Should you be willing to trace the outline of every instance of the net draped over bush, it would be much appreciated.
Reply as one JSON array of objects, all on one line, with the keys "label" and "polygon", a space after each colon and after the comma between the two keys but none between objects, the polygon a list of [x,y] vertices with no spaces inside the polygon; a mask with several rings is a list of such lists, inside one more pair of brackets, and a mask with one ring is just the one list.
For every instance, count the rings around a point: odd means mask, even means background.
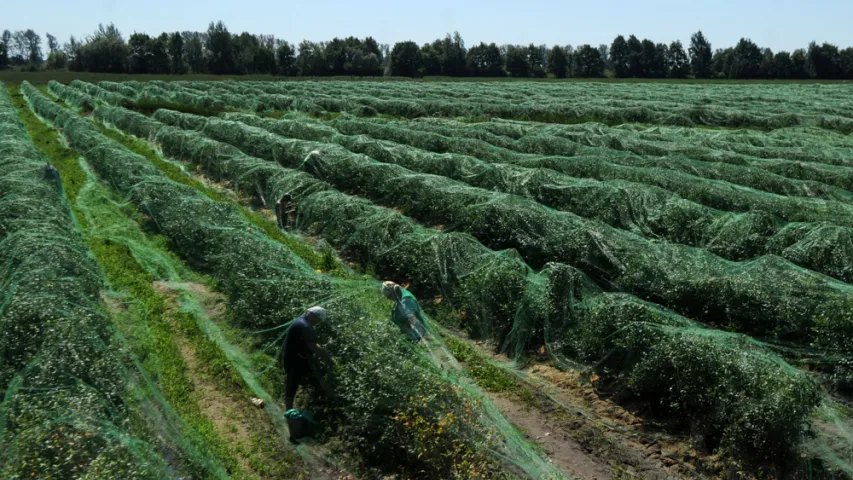
[{"label": "net draped over bush", "polygon": [[[425,349],[416,348],[404,341],[390,325],[390,306],[380,293],[376,280],[344,280],[318,274],[281,244],[268,238],[242,216],[238,207],[213,201],[194,189],[173,182],[147,160],[102,135],[95,125],[56,105],[31,88],[25,91],[39,114],[61,126],[71,145],[80,151],[101,178],[129,200],[154,223],[174,251],[195,268],[212,275],[229,298],[229,310],[238,324],[253,328],[278,327],[317,303],[325,306],[329,314],[319,333],[336,359],[335,377],[339,398],[330,406],[342,417],[341,438],[367,469],[433,478],[469,478],[475,474],[497,479],[514,472],[537,478],[556,474],[556,470],[540,457],[496,409],[453,368],[447,368]],[[443,448],[419,450],[413,447],[424,440],[441,442]],[[408,419],[416,419],[421,431],[407,427]]]},{"label": "net draped over bush", "polygon": [[[214,179],[229,182],[243,192],[267,202],[286,196],[297,205],[299,228],[321,236],[356,260],[374,267],[378,273],[411,280],[413,290],[449,299],[465,311],[469,329],[477,335],[502,341],[508,349],[522,353],[545,343],[553,357],[561,361],[578,360],[596,363],[605,379],[628,386],[638,397],[688,421],[699,422],[705,435],[714,442],[736,450],[739,445],[750,445],[759,457],[783,448],[774,438],[786,438],[786,448],[800,435],[804,421],[817,400],[818,390],[813,382],[764,349],[736,335],[707,331],[696,323],[628,295],[602,292],[581,272],[565,264],[549,264],[537,274],[513,252],[493,252],[466,234],[441,232],[422,227],[401,214],[343,194],[303,172],[246,155],[233,146],[210,139],[194,131],[173,128],[127,110],[101,107],[94,113],[99,120],[140,137],[150,139],[170,157],[192,162]],[[705,357],[694,367],[715,370],[714,389],[728,394],[717,396],[700,391],[708,385],[700,376],[670,374],[661,379],[656,372],[672,354],[687,356],[687,347],[698,345],[707,350],[714,361]],[[161,110],[156,117],[201,127],[206,123],[198,118]],[[736,420],[772,408],[774,412],[744,430]],[[686,401],[689,397],[703,404],[701,410]],[[667,382],[668,388],[660,388],[660,382]]]}]

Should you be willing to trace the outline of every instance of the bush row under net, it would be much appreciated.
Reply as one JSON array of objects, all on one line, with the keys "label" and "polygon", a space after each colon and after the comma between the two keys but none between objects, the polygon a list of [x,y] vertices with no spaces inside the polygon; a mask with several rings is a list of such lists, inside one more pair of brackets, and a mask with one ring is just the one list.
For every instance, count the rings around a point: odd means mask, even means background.
[{"label": "bush row under net", "polygon": [[803,267],[849,282],[853,279],[853,258],[846,254],[853,251],[853,229],[824,223],[784,223],[768,213],[762,212],[736,214],[712,209],[679,197],[671,192],[656,187],[624,181],[600,181],[576,178],[545,168],[528,168],[510,164],[488,163],[466,155],[434,153],[395,143],[373,140],[369,137],[342,135],[331,127],[295,120],[273,120],[250,115],[233,113],[221,116],[227,120],[234,120],[287,137],[336,143],[353,152],[363,154],[384,163],[397,164],[418,172],[445,176],[473,186],[523,196],[555,209],[567,211],[654,239],[660,238],[673,242],[704,248],[719,256],[735,261],[744,260],[767,254],[780,255]]},{"label": "bush row under net", "polygon": [[[426,349],[415,348],[399,336],[386,317],[387,311],[376,281],[344,280],[316,274],[285,247],[267,237],[245,219],[236,206],[212,201],[193,188],[174,183],[146,160],[103,136],[94,125],[48,102],[33,101],[44,117],[53,119],[104,180],[125,196],[157,225],[157,230],[168,239],[170,247],[191,265],[217,279],[229,297],[229,309],[239,324],[256,328],[282,325],[315,303],[325,305],[330,318],[320,327],[320,337],[326,339],[336,360],[335,376],[338,398],[331,406],[340,415],[343,444],[369,469],[428,478],[468,478],[476,471],[489,478],[500,478],[512,471],[535,477],[556,472],[509,425],[502,415],[451,369],[443,369]],[[412,447],[422,435],[428,435],[438,446],[425,450]],[[403,417],[419,421],[422,430],[406,425]]]},{"label": "bush row under net", "polygon": [[[674,131],[672,135],[640,135],[627,128],[611,128],[601,124],[563,125],[544,124],[540,127],[528,127],[525,134],[516,138],[509,138],[495,133],[491,124],[501,125],[508,122],[487,122],[471,124],[444,119],[426,118],[408,122],[375,119],[359,124],[361,128],[391,127],[392,132],[380,132],[389,135],[401,131],[409,133],[408,142],[418,142],[430,149],[439,148],[444,150],[466,146],[487,156],[496,156],[495,161],[502,161],[498,150],[488,148],[494,146],[522,153],[568,156],[598,154],[620,164],[670,169],[709,179],[724,181],[782,195],[824,198],[851,202],[850,188],[853,184],[853,169],[845,166],[753,157],[725,150],[709,148]],[[531,121],[525,125],[537,125]]]},{"label": "bush row under net", "polygon": [[[468,235],[425,228],[399,213],[343,194],[306,173],[246,155],[234,147],[208,138],[197,132],[169,127],[131,111],[101,107],[94,113],[98,119],[121,130],[153,141],[170,157],[190,162],[217,181],[228,181],[239,190],[265,203],[285,197],[297,207],[297,227],[323,237],[351,258],[374,267],[378,273],[412,281],[412,289],[424,295],[439,295],[466,312],[467,327],[476,335],[496,340],[518,355],[545,345],[557,361],[579,360],[596,365],[603,381],[628,386],[639,398],[659,411],[698,423],[710,444],[723,446],[735,456],[773,457],[781,444],[772,438],[786,438],[784,450],[791,447],[790,438],[797,438],[818,395],[812,382],[766,350],[738,335],[709,331],[689,320],[628,295],[602,292],[584,274],[565,264],[549,264],[537,275],[512,251],[497,252],[488,249]],[[760,413],[762,419],[745,429],[737,425],[738,419]],[[703,354],[691,357],[692,349]],[[779,387],[788,393],[779,397]]]},{"label": "bush row under net", "polygon": [[73,88],[86,93],[99,101],[115,106],[129,107],[133,105],[133,100],[125,95],[107,90],[97,85],[74,79],[70,85]]},{"label": "bush row under net", "polygon": [[97,103],[95,99],[87,93],[76,90],[56,81],[52,80],[48,84],[48,88],[49,92],[69,105],[77,109],[85,111],[90,111],[94,109]]},{"label": "bush row under net", "polygon": [[[663,305],[707,323],[732,328],[755,335],[806,344],[815,341],[826,347],[846,351],[850,346],[838,341],[850,335],[853,327],[847,311],[853,300],[850,285],[798,267],[778,257],[768,256],[745,262],[726,261],[703,249],[649,241],[637,235],[567,213],[554,211],[528,199],[472,187],[443,177],[416,173],[397,165],[384,164],[365,156],[352,153],[337,145],[282,138],[258,128],[219,119],[207,119],[201,131],[211,138],[234,145],[248,153],[292,167],[302,166],[318,177],[344,190],[357,192],[402,209],[409,215],[426,222],[471,233],[489,247],[497,249],[514,248],[536,269],[550,262],[567,262],[586,273],[605,289],[624,291]],[[168,124],[192,117],[184,114],[160,110],[154,118]],[[306,158],[314,150],[320,153]]]},{"label": "bush row under net", "polygon": [[100,305],[100,293],[104,286],[101,271],[79,234],[58,179],[46,168],[48,160],[31,142],[27,130],[19,120],[2,84],[0,86],[0,273],[3,297],[0,303],[0,390],[5,394],[0,411],[3,421],[0,430],[0,477],[11,479],[38,478],[165,478],[178,474],[210,474],[218,469],[179,436],[179,419],[146,378]]}]

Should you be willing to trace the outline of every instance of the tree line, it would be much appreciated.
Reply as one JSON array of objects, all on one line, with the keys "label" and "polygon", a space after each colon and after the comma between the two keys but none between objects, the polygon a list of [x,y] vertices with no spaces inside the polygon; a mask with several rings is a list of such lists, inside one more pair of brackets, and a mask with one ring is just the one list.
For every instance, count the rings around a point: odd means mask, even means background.
[{"label": "tree line", "polygon": [[853,48],[842,49],[830,43],[811,43],[806,49],[774,52],[743,37],[734,47],[715,49],[701,31],[694,33],[686,49],[679,40],[666,44],[631,36],[618,35],[611,44],[571,46],[477,44],[468,48],[458,32],[422,45],[409,41],[398,42],[391,47],[372,38],[336,38],[327,42],[304,41],[295,45],[271,35],[234,34],[221,22],[211,22],[206,32],[176,32],[150,36],[144,33],[133,33],[126,41],[115,25],[101,26],[86,39],[71,38],[61,46],[54,35],[46,34],[48,54],[44,59],[41,36],[32,30],[11,32],[5,29],[0,40],[0,69],[12,67],[29,70],[66,70],[83,72],[147,74],[201,74],[232,75],[263,74],[289,76],[425,76],[474,77],[563,78],[574,77],[742,79],[853,79]]}]

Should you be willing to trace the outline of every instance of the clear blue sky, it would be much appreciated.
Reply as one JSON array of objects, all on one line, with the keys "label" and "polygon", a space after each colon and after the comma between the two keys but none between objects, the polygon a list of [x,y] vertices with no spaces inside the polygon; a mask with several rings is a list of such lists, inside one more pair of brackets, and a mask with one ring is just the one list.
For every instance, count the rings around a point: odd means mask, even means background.
[{"label": "clear blue sky", "polygon": [[686,45],[692,32],[702,29],[715,48],[733,45],[743,35],[763,47],[788,50],[807,46],[809,41],[828,41],[841,46],[853,46],[853,0],[677,0],[520,0],[442,0],[412,1],[370,0],[354,1],[308,0],[288,1],[258,0],[134,0],[31,0],[5,2],[0,20],[0,29],[18,30],[32,28],[43,37],[49,31],[63,43],[73,34],[79,38],[93,32],[99,22],[115,24],[126,38],[135,31],[154,33],[165,31],[205,30],[210,20],[224,20],[230,31],[271,34],[295,44],[304,39],[319,41],[352,35],[360,37],[371,35],[383,44],[411,39],[421,44],[455,30],[459,30],[468,45],[480,42],[555,44],[610,44],[617,34],[632,34],[661,43],[679,39]]}]

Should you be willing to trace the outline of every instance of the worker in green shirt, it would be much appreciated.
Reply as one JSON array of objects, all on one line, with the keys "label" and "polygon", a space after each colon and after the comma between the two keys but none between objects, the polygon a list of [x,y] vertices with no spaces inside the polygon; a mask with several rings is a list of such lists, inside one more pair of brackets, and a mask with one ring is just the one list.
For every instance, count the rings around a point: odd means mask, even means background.
[{"label": "worker in green shirt", "polygon": [[414,295],[394,282],[387,281],[382,284],[382,292],[385,297],[394,302],[391,320],[407,338],[414,342],[419,342],[426,334],[426,321],[422,311]]}]

